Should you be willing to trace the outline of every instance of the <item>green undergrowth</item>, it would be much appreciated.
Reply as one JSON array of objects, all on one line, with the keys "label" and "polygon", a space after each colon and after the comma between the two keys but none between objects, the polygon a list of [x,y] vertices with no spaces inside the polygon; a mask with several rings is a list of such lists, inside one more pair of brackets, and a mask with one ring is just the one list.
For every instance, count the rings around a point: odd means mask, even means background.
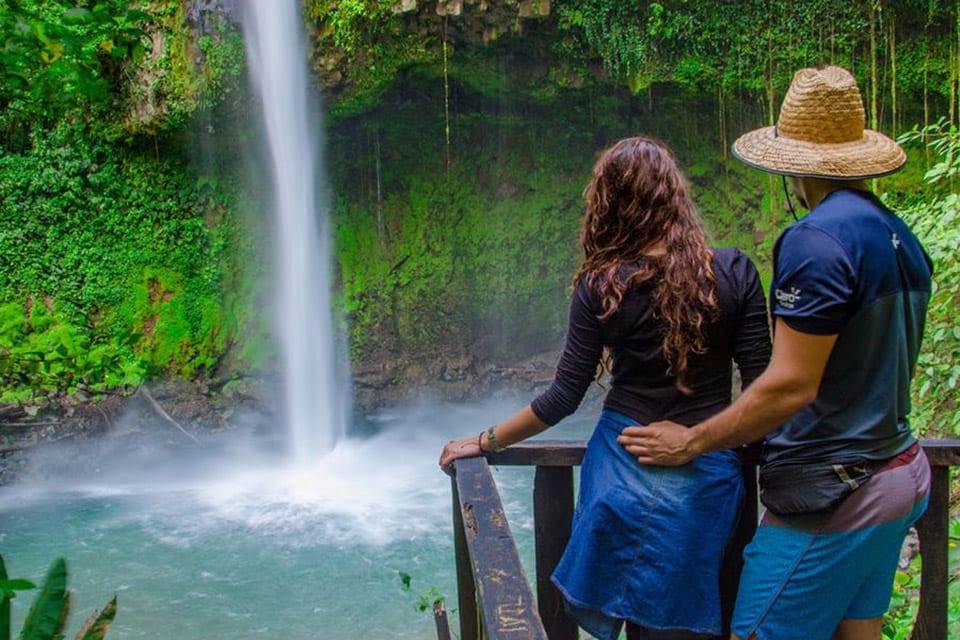
[{"label": "green undergrowth", "polygon": [[30,153],[0,156],[0,188],[3,194],[0,227],[0,368],[5,382],[0,401],[28,400],[32,394],[52,389],[69,393],[83,385],[94,390],[134,385],[151,375],[193,376],[210,372],[240,329],[243,312],[236,306],[246,287],[237,264],[244,232],[236,222],[235,203],[228,183],[213,191],[181,164],[168,158],[155,158],[114,146],[86,144],[68,131],[56,131],[45,137],[37,136]]},{"label": "green undergrowth", "polygon": [[[577,239],[582,221],[582,192],[599,152],[623,136],[646,135],[663,140],[673,148],[690,178],[713,243],[740,246],[752,255],[755,220],[749,215],[765,186],[732,160],[719,157],[709,122],[658,116],[696,98],[658,86],[653,107],[624,91],[569,91],[552,102],[501,87],[501,96],[470,92],[466,86],[455,86],[458,111],[447,115],[442,108],[442,87],[433,76],[410,71],[404,85],[385,98],[379,110],[361,119],[344,119],[332,125],[330,162],[335,194],[334,231],[339,277],[353,359],[363,361],[393,354],[444,352],[452,355],[464,352],[505,360],[559,347],[565,327],[570,288],[580,255]],[[445,131],[448,115],[450,136]]]}]

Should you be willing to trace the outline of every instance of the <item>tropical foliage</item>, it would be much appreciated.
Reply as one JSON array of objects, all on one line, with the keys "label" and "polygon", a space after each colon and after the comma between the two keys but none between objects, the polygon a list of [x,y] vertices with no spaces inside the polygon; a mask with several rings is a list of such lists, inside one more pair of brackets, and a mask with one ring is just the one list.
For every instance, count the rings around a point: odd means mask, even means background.
[{"label": "tropical foliage", "polygon": [[[560,0],[541,4],[511,0],[489,3],[311,0],[305,3],[314,73],[333,119],[327,125],[327,158],[331,173],[339,303],[355,364],[457,353],[489,359],[515,359],[560,346],[570,277],[575,265],[580,192],[597,151],[618,137],[644,132],[666,140],[687,170],[715,243],[742,245],[767,270],[770,243],[786,220],[780,185],[730,161],[725,152],[736,133],[772,120],[794,68],[833,61],[854,69],[863,89],[871,124],[892,133],[932,124],[939,113],[956,123],[959,33],[957,0],[771,2]],[[46,394],[126,389],[153,375],[220,380],[272,369],[271,317],[262,312],[269,261],[263,250],[270,233],[257,173],[249,173],[241,151],[256,140],[246,90],[243,39],[232,17],[171,0],[21,0],[0,6],[0,272],[0,401],[37,401]],[[939,160],[920,145],[907,171],[877,184],[900,203],[932,202],[930,211],[950,209],[949,193],[922,187],[921,176]],[[925,352],[918,394],[919,411],[952,416],[931,394],[950,386],[950,353]],[[954,329],[933,319],[930,328],[938,343]],[[941,298],[954,277],[947,267],[938,267]],[[949,245],[951,231],[942,225],[931,230]],[[922,419],[934,430],[956,429]]]},{"label": "tropical foliage", "polygon": [[960,226],[960,133],[955,125],[941,121],[936,124],[913,130],[900,138],[903,143],[925,144],[936,153],[936,160],[925,176],[929,189],[926,200],[915,205],[904,213],[923,242],[934,264],[934,291],[928,312],[924,348],[919,359],[915,385],[917,426],[921,432],[933,437],[960,437],[960,409],[957,404],[957,391],[960,384],[960,326],[957,322],[956,310],[960,304],[960,261],[957,254],[958,230]]},{"label": "tropical foliage", "polygon": [[[936,265],[935,286],[915,390],[916,424],[925,435],[960,435],[956,397],[960,368],[960,333],[953,313],[960,301],[957,261],[960,51],[960,0],[637,1],[607,0],[500,1],[306,0],[312,70],[328,104],[327,157],[331,177],[338,294],[354,363],[361,365],[459,354],[512,362],[561,344],[570,276],[576,264],[581,191],[597,151],[617,138],[643,132],[666,140],[686,169],[715,244],[737,244],[756,257],[768,276],[770,243],[787,218],[779,182],[753,173],[727,157],[730,141],[740,132],[772,121],[793,73],[798,67],[834,63],[853,70],[863,90],[870,126],[898,136],[912,149],[908,170],[877,183],[922,237]],[[255,142],[241,33],[231,15],[201,13],[201,4],[176,0],[7,0],[0,13],[0,402],[39,402],[48,394],[128,389],[153,375],[216,380],[271,371],[275,358],[266,308],[269,230],[258,172],[249,170],[242,152]],[[66,605],[66,565],[58,561],[50,571],[28,628],[56,629]],[[887,637],[899,637],[915,600],[910,572],[902,572]],[[0,630],[9,629],[9,600],[27,585],[2,574]],[[431,363],[430,375],[444,375],[444,363]]]},{"label": "tropical foliage", "polygon": [[[21,640],[59,640],[64,638],[63,632],[69,615],[71,596],[67,588],[67,566],[64,558],[57,558],[52,564],[24,621],[22,630],[17,637]],[[9,640],[11,636],[11,623],[10,614],[11,602],[19,591],[25,591],[37,588],[32,582],[22,579],[9,579],[2,556],[0,556],[0,640]],[[116,613],[117,600],[115,595],[102,610],[92,612],[77,634],[75,640],[102,640],[114,620]]]}]

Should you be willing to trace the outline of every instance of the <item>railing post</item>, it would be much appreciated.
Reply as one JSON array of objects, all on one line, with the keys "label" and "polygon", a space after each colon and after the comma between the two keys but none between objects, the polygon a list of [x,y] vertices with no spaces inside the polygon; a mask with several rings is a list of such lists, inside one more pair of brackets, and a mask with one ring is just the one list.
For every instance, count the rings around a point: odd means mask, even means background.
[{"label": "railing post", "polygon": [[476,605],[480,615],[480,635],[493,640],[549,640],[538,613],[532,589],[528,581],[513,538],[496,485],[487,462],[483,457],[458,459],[453,463],[466,552],[473,578],[470,588],[477,594]]},{"label": "railing post", "polygon": [[753,537],[757,529],[759,512],[759,491],[757,473],[758,450],[747,448],[742,455],[741,472],[744,484],[744,501],[736,527],[726,548],[721,566],[719,579],[722,622],[722,637],[728,637],[730,633],[730,626],[741,574],[744,565],[743,550]]},{"label": "railing post", "polygon": [[[561,612],[562,599],[548,580],[560,557],[569,538],[573,509],[573,469],[582,459],[586,444],[579,441],[540,441],[518,444],[501,453],[486,456],[492,464],[537,466],[534,491],[538,603],[542,618],[534,610],[532,597],[503,514],[498,492],[484,460],[463,459],[464,478],[453,478],[454,528],[462,640],[479,640],[485,633],[498,638],[512,636],[557,640],[575,638],[555,612]],[[928,510],[917,524],[922,559],[921,590],[917,620],[912,633],[911,640],[946,640],[949,629],[947,615],[949,563],[948,551],[950,467],[960,467],[960,440],[928,440],[921,443],[931,465],[931,492]],[[746,448],[742,462],[746,490],[743,514],[728,548],[721,575],[721,594],[724,625],[728,625],[736,591],[743,549],[755,531],[759,508],[756,480],[757,454]],[[521,584],[514,584],[518,593],[504,598],[500,576],[521,576]],[[493,620],[491,628],[485,630],[479,616],[482,604],[485,620]],[[533,618],[522,624],[514,624],[529,612]],[[484,519],[474,515],[476,507],[485,511]],[[488,504],[488,495],[497,505]]]},{"label": "railing post", "polygon": [[478,611],[476,593],[476,585],[472,570],[468,552],[463,518],[460,506],[460,498],[455,477],[451,481],[453,501],[453,526],[458,598],[458,612],[461,640],[480,640]]},{"label": "railing post", "polygon": [[921,576],[920,599],[916,623],[910,640],[947,640],[948,566],[948,546],[950,467],[937,465],[931,467],[931,490],[927,511],[916,525],[919,541],[921,560]]},{"label": "railing post", "polygon": [[443,602],[434,602],[433,609],[434,617],[438,640],[451,640],[451,637],[448,620],[445,608]]},{"label": "railing post", "polygon": [[550,640],[576,640],[578,636],[577,626],[565,613],[562,595],[549,578],[561,558],[571,533],[571,525],[574,511],[573,468],[568,466],[537,466],[534,481],[534,507],[537,597],[540,616]]}]

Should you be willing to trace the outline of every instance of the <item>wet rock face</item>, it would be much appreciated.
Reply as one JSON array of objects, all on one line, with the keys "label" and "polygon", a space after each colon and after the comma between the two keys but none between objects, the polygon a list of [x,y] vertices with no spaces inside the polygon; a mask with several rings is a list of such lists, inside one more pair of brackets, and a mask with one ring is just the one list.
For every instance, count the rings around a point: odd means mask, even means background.
[{"label": "wet rock face", "polygon": [[190,0],[186,13],[186,18],[191,24],[195,25],[199,35],[208,35],[215,32],[216,21],[225,15],[232,23],[239,23],[240,0]]},{"label": "wet rock face", "polygon": [[[192,435],[246,428],[269,431],[276,424],[281,397],[279,381],[271,377],[234,378],[229,384],[175,379],[156,380],[128,392],[89,397],[84,393],[45,398],[28,405],[0,405],[0,486],[15,468],[17,454],[40,445],[48,445],[60,440],[80,441],[105,437],[133,439],[152,434],[159,435],[183,446],[195,446]],[[354,410],[361,414],[373,413],[384,408],[421,399],[438,399],[450,401],[472,401],[519,393],[531,397],[549,387],[559,355],[548,351],[514,363],[486,362],[472,355],[451,355],[436,357],[386,359],[358,367],[352,373]]]},{"label": "wet rock face", "polygon": [[357,411],[369,412],[422,397],[435,398],[451,401],[472,401],[494,397],[502,393],[534,395],[546,389],[552,381],[559,354],[551,352],[534,355],[520,362],[506,363],[486,362],[472,355],[463,354],[432,358],[407,358],[391,361],[385,360],[356,367],[353,372],[353,394]]}]

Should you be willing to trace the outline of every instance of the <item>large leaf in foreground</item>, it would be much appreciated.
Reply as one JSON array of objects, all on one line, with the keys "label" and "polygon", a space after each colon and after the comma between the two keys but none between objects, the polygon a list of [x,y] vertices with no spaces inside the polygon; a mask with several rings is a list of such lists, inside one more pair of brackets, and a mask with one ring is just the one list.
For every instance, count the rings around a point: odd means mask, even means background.
[{"label": "large leaf in foreground", "polygon": [[67,572],[65,559],[61,557],[54,561],[45,579],[41,590],[29,612],[20,635],[20,640],[53,640],[62,630],[69,606],[69,598],[66,590]]}]

